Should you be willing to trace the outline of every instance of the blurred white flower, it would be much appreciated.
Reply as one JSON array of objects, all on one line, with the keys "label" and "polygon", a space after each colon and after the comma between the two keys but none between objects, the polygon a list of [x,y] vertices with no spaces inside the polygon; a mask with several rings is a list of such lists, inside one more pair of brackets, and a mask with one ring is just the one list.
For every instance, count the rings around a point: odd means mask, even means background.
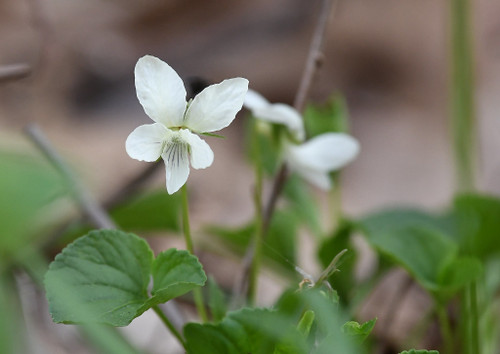
[{"label": "blurred white flower", "polygon": [[327,190],[331,188],[331,180],[329,173],[343,167],[353,160],[357,155],[359,151],[359,142],[348,134],[340,133],[324,133],[313,138],[306,142],[299,145],[290,143],[285,145],[285,160],[290,169],[312,184],[323,190]]},{"label": "blurred white flower", "polygon": [[161,156],[165,162],[166,170],[166,187],[169,194],[176,193],[186,182],[190,171],[189,164],[196,169],[202,169],[212,165],[214,155],[209,145],[196,134],[215,132],[228,126],[242,107],[245,95],[248,89],[248,80],[241,78],[235,78],[207,87],[192,100],[186,103],[186,90],[180,77],[168,64],[155,57],[147,55],[139,59],[135,68],[135,84],[138,98],[146,114],[156,123],[143,125],[135,129],[128,137],[126,141],[126,151],[130,157],[138,160],[151,162],[157,160]]},{"label": "blurred white flower", "polygon": [[271,104],[260,94],[252,90],[248,90],[244,103],[245,108],[249,109],[254,116],[259,119],[273,123],[285,125],[292,134],[295,139],[299,141],[303,141],[305,137],[305,132],[302,118],[299,112],[288,104],[278,103]]},{"label": "blurred white flower", "polygon": [[[359,152],[359,144],[357,140],[348,134],[340,133],[324,133],[300,144],[288,140],[284,141],[284,159],[290,169],[312,184],[322,189],[327,190],[331,188],[330,172],[340,169],[353,160]],[[299,112],[289,105],[279,103],[271,104],[262,96],[253,90],[249,90],[245,99],[244,106],[251,111],[256,118],[266,121],[286,126],[296,140],[302,142],[305,138],[305,131],[302,117]]]}]

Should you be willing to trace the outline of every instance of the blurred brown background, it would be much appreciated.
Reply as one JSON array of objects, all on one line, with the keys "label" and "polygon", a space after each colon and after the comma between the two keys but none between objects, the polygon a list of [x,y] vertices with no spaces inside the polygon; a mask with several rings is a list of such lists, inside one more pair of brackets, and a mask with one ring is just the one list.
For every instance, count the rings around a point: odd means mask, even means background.
[{"label": "blurred brown background", "polygon": [[[124,143],[127,136],[136,126],[150,122],[134,95],[133,68],[140,55],[152,54],[167,62],[184,78],[199,76],[214,82],[237,76],[249,78],[251,87],[267,96],[270,101],[291,103],[299,82],[320,4],[318,0],[235,1],[161,0],[1,0],[0,5],[0,65],[27,63],[33,68],[32,76],[0,85],[0,147],[31,149],[20,131],[28,122],[37,122],[58,148],[69,158],[100,199],[111,193],[111,187],[145,167],[143,163],[131,159],[125,154]],[[448,2],[432,0],[340,0],[335,7],[328,30],[324,65],[318,73],[311,94],[311,101],[322,102],[335,90],[345,95],[350,113],[352,133],[362,145],[360,157],[344,171],[343,188],[344,207],[347,213],[356,215],[395,203],[413,204],[435,208],[445,206],[454,191],[454,171],[448,131],[447,87],[448,75]],[[500,120],[500,2],[478,0],[473,2],[476,58],[476,90],[479,143],[479,185],[482,190],[500,194]],[[215,153],[214,165],[206,170],[191,170],[190,184],[194,224],[221,222],[237,225],[247,220],[252,214],[251,198],[252,174],[244,160],[241,140],[244,117],[240,116],[231,127],[222,132],[228,139],[207,138]],[[162,173],[155,181],[159,187],[165,182]]]}]

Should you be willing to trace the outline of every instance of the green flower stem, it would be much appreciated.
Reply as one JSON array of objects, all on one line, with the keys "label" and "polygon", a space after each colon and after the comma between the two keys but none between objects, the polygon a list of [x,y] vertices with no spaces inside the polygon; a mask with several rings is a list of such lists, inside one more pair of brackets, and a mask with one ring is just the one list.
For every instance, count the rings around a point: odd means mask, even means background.
[{"label": "green flower stem", "polygon": [[469,305],[470,325],[470,343],[471,353],[481,353],[481,349],[479,339],[479,320],[478,309],[477,290],[477,286],[476,282],[472,282],[470,286],[466,289],[469,293],[469,301],[470,307]]},{"label": "green flower stem", "polygon": [[[255,163],[255,186],[254,195],[255,217],[255,231],[253,243],[254,251],[250,270],[248,294],[250,304],[254,305],[256,300],[258,283],[258,276],[261,258],[261,246],[263,238],[264,229],[263,220],[262,197],[262,187],[263,179],[262,164],[260,160]],[[254,123],[253,137],[255,153],[258,158],[260,155],[260,148],[258,138],[258,132]]]},{"label": "green flower stem", "polygon": [[436,310],[439,320],[441,334],[443,338],[444,346],[443,354],[451,354],[455,353],[453,346],[453,338],[447,313],[446,309],[446,305],[438,302]]},{"label": "green flower stem", "polygon": [[[194,255],[194,251],[190,228],[189,215],[189,208],[187,188],[185,184],[182,188],[182,198],[183,220],[183,228],[186,245],[187,250]],[[198,314],[203,322],[207,322],[208,318],[207,313],[205,309],[201,288],[194,288],[193,293],[194,300],[198,313]]]},{"label": "green flower stem", "polygon": [[178,340],[187,351],[187,349],[186,344],[184,340],[181,335],[166,316],[157,305],[156,305],[152,307],[152,308],[162,321],[165,325],[170,331]]},{"label": "green flower stem", "polygon": [[472,33],[470,23],[471,16],[469,0],[451,0],[451,69],[450,92],[450,104],[457,182],[459,192],[471,191],[474,187],[474,156],[476,151],[475,146],[475,116],[473,58]]},{"label": "green flower stem", "polygon": [[333,174],[332,180],[333,178],[333,186],[330,191],[329,195],[330,197],[330,211],[332,218],[333,228],[337,228],[340,224],[343,217],[342,204],[342,195],[340,185],[340,171],[338,171]]},{"label": "green flower stem", "polygon": [[[475,175],[474,171],[475,165],[476,142],[474,88],[473,52],[471,23],[471,2],[467,0],[450,0],[451,58],[450,103],[457,182],[458,192],[469,192],[474,190]],[[462,336],[467,353],[480,353],[478,303],[476,289],[477,284],[473,282],[467,286],[464,292],[462,308]]]}]

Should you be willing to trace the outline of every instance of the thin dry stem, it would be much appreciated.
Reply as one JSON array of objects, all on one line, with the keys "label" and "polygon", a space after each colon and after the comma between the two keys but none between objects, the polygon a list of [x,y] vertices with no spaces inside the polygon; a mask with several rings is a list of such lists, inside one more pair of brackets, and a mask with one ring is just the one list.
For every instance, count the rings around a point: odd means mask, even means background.
[{"label": "thin dry stem", "polygon": [[[323,0],[320,14],[310,46],[306,63],[296,95],[294,102],[294,108],[300,112],[304,109],[305,103],[310,93],[310,89],[316,72],[321,65],[322,52],[328,21],[331,15],[331,10],[335,0]],[[282,191],[288,175],[288,168],[284,162],[274,180],[273,186],[264,210],[263,221],[263,239],[266,236],[277,201]],[[251,266],[255,251],[255,245],[251,245],[247,250],[242,263],[242,271],[240,276],[236,281],[233,290],[236,304],[239,300],[247,290],[247,285]]]},{"label": "thin dry stem", "polygon": [[115,229],[116,225],[105,211],[93,197],[91,193],[87,189],[75,175],[67,163],[63,159],[50,142],[39,127],[35,124],[31,124],[24,128],[26,134],[53,165],[57,169],[64,179],[71,193],[78,203],[82,210],[86,215],[94,226],[100,228]]},{"label": "thin dry stem", "polygon": [[21,79],[26,77],[30,75],[32,71],[30,65],[23,63],[16,64],[6,65],[0,67],[0,83]]}]

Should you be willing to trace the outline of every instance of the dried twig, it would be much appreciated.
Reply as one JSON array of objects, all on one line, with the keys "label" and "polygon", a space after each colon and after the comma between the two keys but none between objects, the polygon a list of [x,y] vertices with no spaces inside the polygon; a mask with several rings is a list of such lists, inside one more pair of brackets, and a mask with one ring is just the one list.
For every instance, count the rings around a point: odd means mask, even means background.
[{"label": "dried twig", "polygon": [[[301,112],[304,108],[316,71],[321,66],[322,49],[325,37],[328,21],[331,15],[331,10],[333,6],[334,0],[323,0],[320,14],[310,46],[306,63],[294,102],[294,108]],[[288,168],[284,162],[274,180],[273,186],[267,202],[263,212],[263,237],[267,233],[276,205],[276,203],[282,191],[288,175]],[[242,272],[240,276],[236,281],[233,291],[236,301],[247,291],[247,285],[253,257],[254,257],[256,245],[251,245],[247,250],[242,263]]]},{"label": "dried twig", "polygon": [[117,228],[115,224],[101,206],[97,202],[86,188],[74,174],[68,165],[59,154],[36,124],[32,124],[25,127],[25,132],[28,136],[52,164],[59,171],[73,196],[93,225],[99,228],[105,228],[112,229]]},{"label": "dried twig", "polygon": [[12,81],[24,78],[31,74],[31,68],[28,64],[22,63],[17,64],[5,65],[0,67],[0,83],[6,82],[8,81]]},{"label": "dried twig", "polygon": [[[62,175],[70,190],[85,214],[94,226],[100,228],[115,229],[116,225],[101,205],[97,202],[86,188],[76,177],[68,165],[62,158],[36,124],[31,124],[24,129],[28,136]],[[117,192],[108,202],[111,205],[119,202],[119,193],[127,193],[135,191],[158,167],[149,167],[133,179]],[[171,300],[168,307],[162,307],[166,314],[173,322],[176,329],[182,328],[186,321],[179,309],[175,300]]]}]

